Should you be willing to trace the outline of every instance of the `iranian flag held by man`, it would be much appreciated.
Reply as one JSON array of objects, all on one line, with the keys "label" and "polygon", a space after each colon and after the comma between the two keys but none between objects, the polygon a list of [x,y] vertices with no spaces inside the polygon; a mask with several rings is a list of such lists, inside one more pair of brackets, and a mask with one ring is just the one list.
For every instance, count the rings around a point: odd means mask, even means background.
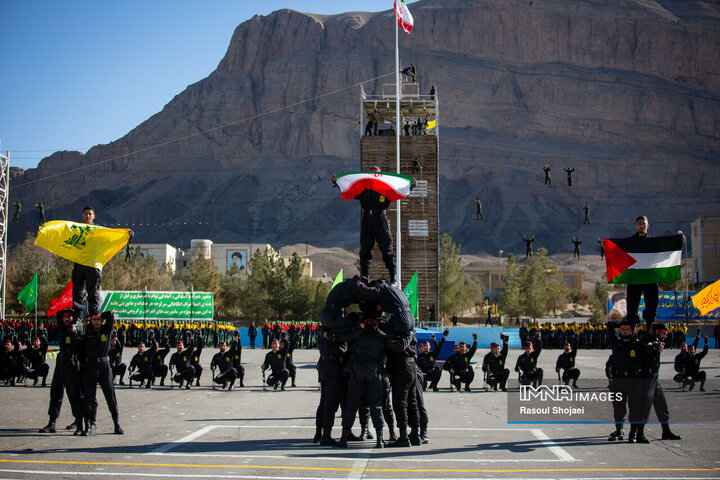
[{"label": "iranian flag held by man", "polygon": [[659,291],[658,282],[669,282],[681,279],[681,253],[685,237],[681,232],[676,235],[652,237],[648,234],[649,222],[647,217],[639,216],[635,221],[636,234],[627,238],[611,238],[602,240],[605,252],[608,283],[627,284],[627,319],[635,326],[639,321],[638,311],[641,295],[645,298],[643,317],[649,330],[656,318]]}]

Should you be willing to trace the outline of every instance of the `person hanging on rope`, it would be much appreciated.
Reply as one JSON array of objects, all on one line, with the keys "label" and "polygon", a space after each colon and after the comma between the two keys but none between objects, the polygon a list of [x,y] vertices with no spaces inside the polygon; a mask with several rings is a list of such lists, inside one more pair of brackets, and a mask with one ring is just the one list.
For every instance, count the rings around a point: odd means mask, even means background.
[{"label": "person hanging on rope", "polygon": [[526,257],[531,257],[532,255],[532,244],[535,239],[535,235],[523,235],[523,240],[525,241],[526,245]]},{"label": "person hanging on rope", "polygon": [[590,224],[590,215],[589,213],[590,207],[589,203],[585,202],[583,205],[584,213],[584,224]]},{"label": "person hanging on rope", "polygon": [[602,239],[600,238],[598,238],[597,241],[600,245],[600,251],[601,259],[604,259],[604,255],[605,253],[604,248],[602,244]]},{"label": "person hanging on rope", "polygon": [[564,169],[567,173],[567,179],[569,188],[572,188],[573,184],[573,176],[574,168],[572,167],[567,167]]},{"label": "person hanging on rope", "polygon": [[44,211],[44,206],[42,201],[39,201],[39,202],[35,204],[35,206],[39,211],[39,221],[40,225],[46,223]]},{"label": "person hanging on rope", "polygon": [[19,213],[20,213],[22,206],[21,202],[19,201],[15,201],[14,204],[15,209],[13,217],[13,222],[18,222]]},{"label": "person hanging on rope", "polygon": [[550,164],[546,164],[543,168],[545,175],[544,183],[545,185],[546,186],[550,185],[548,186],[552,187],[552,183],[550,175],[551,168]]},{"label": "person hanging on rope", "polygon": [[482,221],[484,221],[484,216],[482,206],[480,199],[476,197],[474,201],[476,206],[476,219]]},{"label": "person hanging on rope", "polygon": [[574,245],[573,259],[574,258],[578,258],[576,259],[580,260],[580,246],[583,242],[582,239],[576,237],[572,237],[572,241]]}]

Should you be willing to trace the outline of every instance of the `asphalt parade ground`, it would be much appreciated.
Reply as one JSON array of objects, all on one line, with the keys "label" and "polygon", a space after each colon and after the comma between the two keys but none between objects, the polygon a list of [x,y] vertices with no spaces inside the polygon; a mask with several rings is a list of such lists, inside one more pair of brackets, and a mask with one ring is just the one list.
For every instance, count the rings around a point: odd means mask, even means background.
[{"label": "asphalt parade ground", "polygon": [[[705,391],[681,392],[672,381],[674,350],[664,352],[661,372],[667,395],[673,390],[670,410],[672,430],[683,437],[681,441],[662,441],[659,424],[649,424],[645,431],[650,444],[608,442],[608,435],[614,428],[609,424],[508,424],[508,396],[517,391],[517,376],[512,372],[509,393],[484,391],[481,370],[477,370],[472,392],[451,392],[446,371],[440,383],[441,392],[425,392],[425,403],[430,417],[429,444],[410,448],[374,449],[375,440],[351,443],[348,449],[324,447],[312,443],[319,392],[315,367],[317,350],[297,350],[294,355],[298,369],[297,388],[262,391],[260,366],[265,351],[244,349],[245,387],[230,392],[211,388],[209,362],[214,350],[206,349],[202,360],[206,368],[199,386],[188,390],[158,386],[151,389],[116,387],[121,423],[126,435],[112,435],[112,422],[99,387],[97,436],[75,437],[63,427],[73,421],[66,398],[56,434],[37,433],[47,422],[49,389],[38,386],[0,386],[0,479],[187,478],[306,480],[344,478],[362,479],[515,478],[611,479],[720,478],[720,391],[720,350],[711,350],[701,364],[708,377]],[[576,360],[582,372],[578,385],[589,379],[602,379],[608,350],[580,350]],[[559,350],[545,350],[539,358],[548,385],[559,384],[553,369]],[[510,350],[508,364],[513,367],[520,350]],[[126,348],[123,359],[127,364],[135,349]],[[340,436],[339,417],[332,432],[335,439]],[[477,351],[474,360],[481,361],[485,351]],[[673,417],[690,418],[673,424]],[[360,433],[357,421],[352,431]]]}]

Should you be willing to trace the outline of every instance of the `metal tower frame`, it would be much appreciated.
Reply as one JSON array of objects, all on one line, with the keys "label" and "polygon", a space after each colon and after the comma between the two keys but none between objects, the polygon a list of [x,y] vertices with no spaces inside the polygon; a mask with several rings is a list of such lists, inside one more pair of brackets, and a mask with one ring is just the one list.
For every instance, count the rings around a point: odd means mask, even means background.
[{"label": "metal tower frame", "polygon": [[9,203],[9,159],[10,155],[7,151],[5,155],[0,154],[0,200],[1,204],[0,209],[0,287],[2,295],[0,299],[2,303],[0,308],[1,320],[6,319],[6,296],[7,274],[7,236]]}]

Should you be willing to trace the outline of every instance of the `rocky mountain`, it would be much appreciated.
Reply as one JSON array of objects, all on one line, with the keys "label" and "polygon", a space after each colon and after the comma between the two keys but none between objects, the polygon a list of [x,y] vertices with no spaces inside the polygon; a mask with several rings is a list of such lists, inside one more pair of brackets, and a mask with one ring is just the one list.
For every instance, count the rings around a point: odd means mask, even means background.
[{"label": "rocky mountain", "polygon": [[[720,6],[716,1],[664,0],[423,0],[410,5],[416,24],[412,35],[400,35],[401,64],[417,64],[421,93],[437,87],[441,177],[440,226],[469,252],[525,251],[521,234],[536,234],[536,247],[545,246],[553,253],[572,251],[571,236],[584,236],[587,248],[597,237],[630,234],[635,216],[648,215],[655,235],[688,228],[694,217],[720,213]],[[20,198],[26,209],[43,199],[48,219],[76,219],[85,203],[95,207],[99,224],[131,226],[138,242],[188,245],[190,238],[209,238],[216,242],[267,242],[278,246],[302,243],[323,247],[357,248],[359,225],[358,205],[341,200],[329,182],[331,175],[359,167],[359,87],[372,94],[394,79],[394,15],[392,10],[376,13],[354,12],[329,16],[281,10],[266,16],[257,16],[237,26],[225,56],[209,76],[179,94],[159,112],[113,143],[95,146],[87,152],[58,152],[44,159],[37,168],[12,174],[11,203]],[[22,222],[9,226],[11,243],[38,226],[35,215],[23,215]],[[474,197],[482,199],[486,222],[475,221]],[[544,185],[543,165],[551,165],[552,188]],[[590,203],[591,225],[584,225],[582,204]],[[568,187],[565,166],[574,168],[572,189]]]}]

